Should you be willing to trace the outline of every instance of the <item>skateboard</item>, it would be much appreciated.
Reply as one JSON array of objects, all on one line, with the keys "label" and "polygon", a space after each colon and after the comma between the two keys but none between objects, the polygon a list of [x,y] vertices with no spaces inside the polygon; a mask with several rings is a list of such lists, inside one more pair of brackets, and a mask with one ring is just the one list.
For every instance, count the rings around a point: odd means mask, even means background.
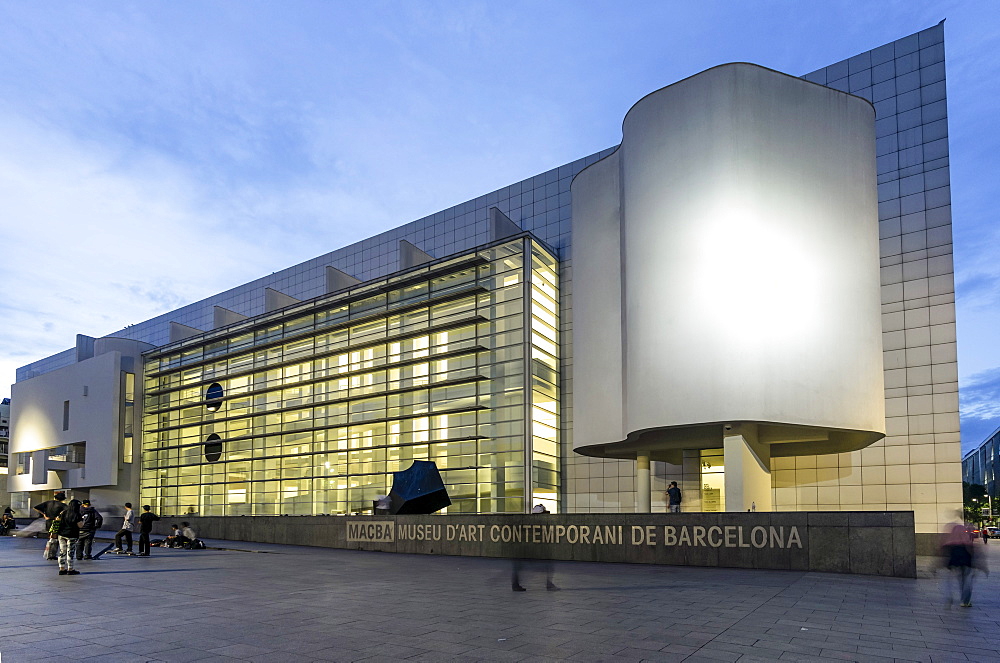
[{"label": "skateboard", "polygon": [[[92,560],[98,560],[101,556],[110,551],[116,544],[112,543],[96,554],[92,556]],[[113,554],[125,556],[135,556],[134,553],[122,552],[112,553]]]}]

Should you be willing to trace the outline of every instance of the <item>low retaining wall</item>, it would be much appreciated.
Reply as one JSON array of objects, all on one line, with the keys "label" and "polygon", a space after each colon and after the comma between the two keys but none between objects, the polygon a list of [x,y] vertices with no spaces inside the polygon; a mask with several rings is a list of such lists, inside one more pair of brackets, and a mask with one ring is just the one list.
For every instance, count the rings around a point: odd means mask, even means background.
[{"label": "low retaining wall", "polygon": [[[786,513],[594,514],[485,514],[481,515],[186,517],[201,537],[208,538],[387,552],[539,559],[817,571],[905,577],[916,577],[916,556],[913,512],[790,512]],[[165,534],[177,519],[165,518],[156,524],[156,533]]]}]

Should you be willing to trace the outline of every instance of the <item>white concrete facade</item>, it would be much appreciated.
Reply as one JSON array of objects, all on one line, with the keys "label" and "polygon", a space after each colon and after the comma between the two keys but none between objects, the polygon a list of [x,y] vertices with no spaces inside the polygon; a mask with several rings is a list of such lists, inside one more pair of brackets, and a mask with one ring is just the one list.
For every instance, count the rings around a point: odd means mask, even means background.
[{"label": "white concrete facade", "polygon": [[124,501],[138,491],[138,472],[132,462],[135,450],[127,448],[138,436],[127,433],[139,431],[141,424],[137,408],[129,407],[135,396],[128,397],[128,374],[134,375],[141,362],[141,352],[153,346],[132,340],[109,337],[94,341],[94,356],[84,357],[70,365],[13,385],[12,396],[13,403],[11,449],[12,468],[7,482],[11,493],[36,493],[58,489],[73,489],[77,497],[101,496],[108,502]]},{"label": "white concrete facade", "polygon": [[862,448],[884,435],[884,417],[874,144],[874,111],[868,101],[753,65],[735,64],[717,67],[648,95],[627,113],[620,150],[583,171],[573,183],[573,233],[581,250],[574,255],[575,399],[574,450],[596,455],[636,457],[637,450],[719,447],[725,422],[759,423],[758,439],[774,446],[773,455],[797,455]]}]

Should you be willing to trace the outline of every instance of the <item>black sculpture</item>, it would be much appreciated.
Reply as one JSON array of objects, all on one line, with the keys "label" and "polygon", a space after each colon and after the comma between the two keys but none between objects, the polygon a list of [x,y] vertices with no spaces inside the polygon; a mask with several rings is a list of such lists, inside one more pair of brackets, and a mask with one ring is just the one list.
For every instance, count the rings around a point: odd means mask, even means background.
[{"label": "black sculpture", "polygon": [[422,461],[416,460],[408,469],[394,473],[393,485],[389,495],[390,505],[389,514],[430,514],[452,504],[434,461]]}]

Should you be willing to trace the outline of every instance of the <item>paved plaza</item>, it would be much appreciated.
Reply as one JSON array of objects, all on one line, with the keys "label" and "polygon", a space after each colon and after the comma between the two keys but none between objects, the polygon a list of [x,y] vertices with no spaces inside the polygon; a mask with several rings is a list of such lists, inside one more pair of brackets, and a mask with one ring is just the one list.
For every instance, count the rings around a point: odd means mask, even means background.
[{"label": "paved plaza", "polygon": [[[405,555],[230,542],[209,542],[223,548],[198,551],[154,550],[151,558],[117,557],[79,563],[80,576],[58,576],[55,563],[42,561],[43,540],[0,537],[0,662],[26,661],[165,662],[210,661],[756,661],[764,660],[945,661],[1000,661],[1000,579],[995,575],[977,582],[972,608],[946,607],[939,584],[924,558],[918,580],[812,573],[558,562],[554,578],[562,591],[545,591],[545,575],[537,568],[521,577],[528,592],[510,591],[510,562],[491,559]],[[1000,563],[1000,540],[984,547],[995,569]]]}]

